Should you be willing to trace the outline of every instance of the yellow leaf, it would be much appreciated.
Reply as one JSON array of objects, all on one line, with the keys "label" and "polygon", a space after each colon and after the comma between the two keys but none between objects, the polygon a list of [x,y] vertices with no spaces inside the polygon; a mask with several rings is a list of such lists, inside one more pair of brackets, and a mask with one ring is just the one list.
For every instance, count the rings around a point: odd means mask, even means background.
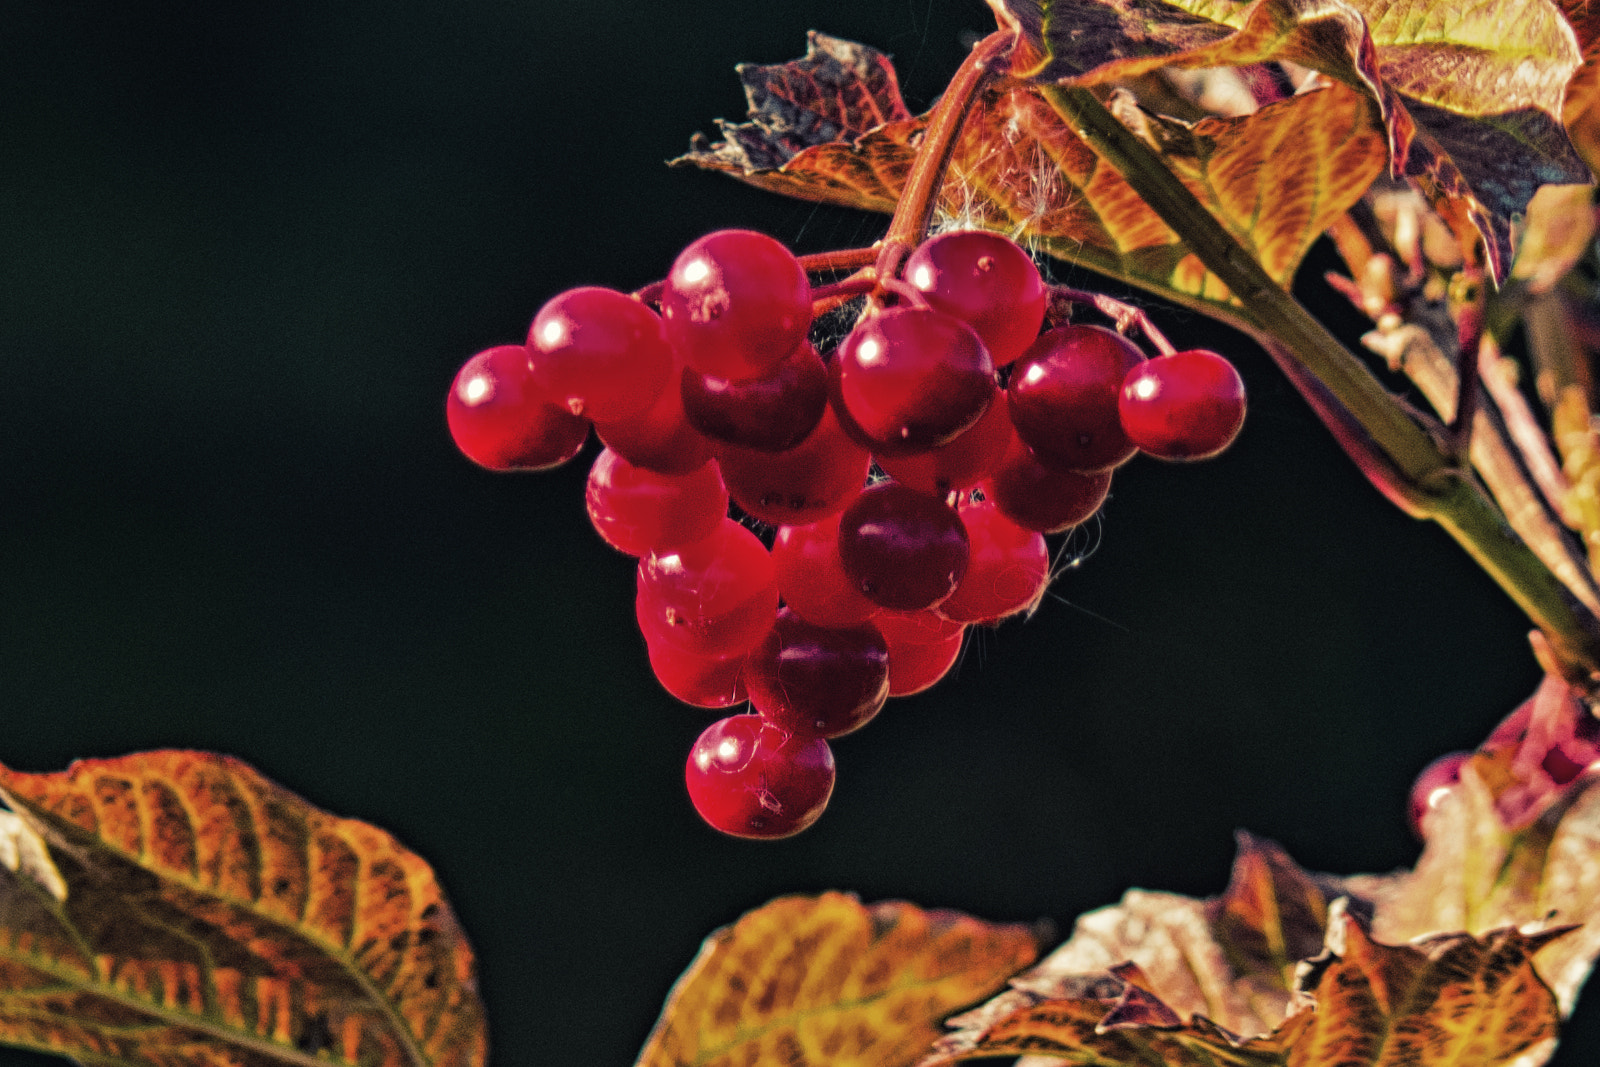
[{"label": "yellow leaf", "polygon": [[865,906],[851,895],[829,893],[816,897],[783,897],[751,912],[709,937],[699,956],[670,994],[661,1018],[638,1061],[639,1067],[728,1067],[735,1065],[783,1064],[789,1067],[897,1067],[915,1062],[940,1033],[940,1021],[952,1011],[987,995],[1036,956],[1036,936],[1027,926],[990,924],[948,911],[926,911],[898,901]]}]

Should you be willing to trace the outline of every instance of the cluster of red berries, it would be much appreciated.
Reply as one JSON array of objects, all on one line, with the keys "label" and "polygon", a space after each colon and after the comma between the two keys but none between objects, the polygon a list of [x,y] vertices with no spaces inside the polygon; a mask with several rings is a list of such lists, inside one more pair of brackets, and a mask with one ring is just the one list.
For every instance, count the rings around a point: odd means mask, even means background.
[{"label": "cluster of red berries", "polygon": [[[1211,456],[1230,444],[1244,419],[1244,388],[1232,365],[1211,351],[1178,352],[1151,359],[1116,331],[1071,324],[1041,332],[1051,295],[1027,253],[1003,236],[979,231],[945,233],[913,250],[900,277],[877,282],[868,308],[850,335],[825,357],[810,341],[814,295],[803,266],[781,243],[756,232],[715,231],[684,249],[664,282],[637,296],[595,287],[564,291],[537,312],[525,345],[489,348],[462,366],[446,401],[451,433],[466,456],[493,470],[549,468],[577,454],[592,424],[604,445],[589,475],[586,497],[591,522],[607,542],[638,559],[636,613],[657,679],[679,700],[716,709],[749,701],[756,712],[723,719],[703,732],[687,760],[687,786],[697,810],[713,827],[736,836],[772,838],[799,832],[821,815],[836,776],[828,741],[864,726],[890,697],[920,692],[942,678],[958,657],[965,628],[1031,610],[1051,579],[1045,534],[1068,530],[1093,515],[1107,495],[1113,470],[1139,450],[1172,460]],[[744,515],[776,530],[770,546],[728,513],[730,499]]]}]

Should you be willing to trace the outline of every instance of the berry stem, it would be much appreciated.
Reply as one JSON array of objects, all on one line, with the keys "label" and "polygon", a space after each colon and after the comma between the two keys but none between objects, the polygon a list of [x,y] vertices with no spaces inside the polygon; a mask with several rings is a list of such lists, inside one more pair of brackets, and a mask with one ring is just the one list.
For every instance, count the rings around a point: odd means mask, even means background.
[{"label": "berry stem", "polygon": [[1052,321],[1067,319],[1072,305],[1089,303],[1115,323],[1118,332],[1126,335],[1135,325],[1151,345],[1163,355],[1173,355],[1177,350],[1141,309],[1105,294],[1075,289],[1064,285],[1053,285],[1049,287],[1050,303],[1048,314]]},{"label": "berry stem", "polygon": [[[1088,89],[1048,85],[1041,91],[1059,115],[1101,158],[1111,165],[1242,303],[1239,312],[1221,314],[1259,340],[1280,363],[1296,362],[1323,386],[1371,440],[1385,462],[1369,465],[1359,453],[1352,456],[1371,480],[1390,480],[1384,495],[1416,501],[1417,510],[1440,523],[1511,596],[1541,630],[1564,665],[1587,676],[1600,677],[1600,621],[1522,539],[1506,536],[1507,519],[1475,480],[1452,461],[1428,433],[1366,368],[1262,268],[1144,143],[1122,125]],[[1334,430],[1343,445],[1351,436]],[[1313,405],[1321,417],[1327,405]]]},{"label": "berry stem", "polygon": [[905,259],[926,236],[949,163],[970,109],[986,86],[1004,68],[1003,60],[1015,37],[1009,31],[997,31],[977,43],[958,69],[933,111],[876,260],[878,278],[896,278]]},{"label": "berry stem", "polygon": [[875,270],[868,266],[835,283],[812,287],[813,316],[819,315],[838,306],[844,302],[872,291],[877,286],[877,275]]},{"label": "berry stem", "polygon": [[801,267],[809,274],[821,273],[833,271],[856,270],[872,265],[877,259],[880,252],[877,244],[869,247],[843,249],[805,255],[798,257]]}]

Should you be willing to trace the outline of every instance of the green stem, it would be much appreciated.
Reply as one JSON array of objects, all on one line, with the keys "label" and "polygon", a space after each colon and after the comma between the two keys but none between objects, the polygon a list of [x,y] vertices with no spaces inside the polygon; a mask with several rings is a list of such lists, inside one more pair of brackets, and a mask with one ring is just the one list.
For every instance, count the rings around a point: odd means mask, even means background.
[{"label": "green stem", "polygon": [[1279,285],[1164,164],[1156,153],[1121,124],[1088,89],[1045,85],[1042,93],[1073,131],[1119,173],[1213,274],[1220,278],[1243,306],[1233,319],[1269,348],[1282,348],[1329,391],[1381,453],[1390,471],[1405,484],[1393,487],[1452,534],[1546,634],[1563,664],[1585,675],[1600,675],[1600,625],[1513,531],[1479,484],[1444,455],[1435,439],[1411,417],[1370,371]]}]

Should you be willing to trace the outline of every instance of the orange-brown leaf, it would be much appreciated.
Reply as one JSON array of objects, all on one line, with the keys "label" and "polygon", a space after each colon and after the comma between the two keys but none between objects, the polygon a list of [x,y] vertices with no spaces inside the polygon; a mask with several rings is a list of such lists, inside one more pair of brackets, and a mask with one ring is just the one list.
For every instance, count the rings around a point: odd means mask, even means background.
[{"label": "orange-brown leaf", "polygon": [[379,828],[324,813],[234,758],[194,752],[163,751],[76,763],[63,773],[26,775],[0,766],[0,795],[27,826],[60,879],[57,884],[22,865],[0,874],[0,1041],[66,1054],[88,1062],[247,1067],[338,1061],[373,1067],[480,1067],[485,1061],[485,1034],[471,951],[427,864]]},{"label": "orange-brown leaf", "polygon": [[1386,120],[1392,157],[1406,174],[1415,176],[1441,212],[1483,232],[1497,276],[1510,264],[1511,226],[1539,185],[1591,180],[1562,127],[1563,99],[1582,59],[1577,36],[1552,0],[1499,0],[1463,5],[1431,0],[989,0],[999,19],[1017,32],[1028,78],[1086,84],[1116,82],[1164,67],[1198,68],[1287,61],[1311,68],[1373,99]]},{"label": "orange-brown leaf", "polygon": [[1465,934],[1439,934],[1411,945],[1387,945],[1374,942],[1360,923],[1341,914],[1330,931],[1330,951],[1309,966],[1301,988],[1316,1004],[1288,1051],[1287,1067],[1424,1067],[1453,1064],[1495,1067],[1529,1057],[1525,1062],[1542,1062],[1554,1047],[1559,1015],[1556,998],[1533,968],[1532,957],[1539,948],[1560,936],[1560,929],[1529,937],[1510,927],[1489,932],[1481,939]]},{"label": "orange-brown leaf", "polygon": [[[1194,305],[1228,303],[1232,297],[1120,176],[1101,162],[1031,87],[1013,85],[986,94],[979,100],[956,147],[939,206],[948,219],[1012,232],[1060,256]],[[1194,126],[1145,115],[1125,100],[1118,113],[1149,139],[1181,179],[1279,282],[1287,283],[1315,238],[1363,193],[1385,166],[1386,152],[1381,116],[1370,98],[1337,84],[1280,102],[1245,117],[1205,119]],[[785,195],[877,211],[892,212],[926,123],[922,118],[893,121],[858,136],[814,141],[795,151],[800,131],[762,116],[716,146],[699,139],[680,163],[714,169]],[[843,66],[831,76],[848,79]]]},{"label": "orange-brown leaf", "polygon": [[638,1062],[640,1067],[731,1067],[738,1064],[828,1065],[832,1067],[899,1067],[916,1061],[939,1034],[942,1018],[992,992],[1036,955],[1036,936],[1029,927],[990,924],[948,911],[926,911],[898,901],[865,906],[852,896],[829,892],[817,897],[783,897],[751,912],[709,937],[699,956],[671,992],[660,1019]]}]

